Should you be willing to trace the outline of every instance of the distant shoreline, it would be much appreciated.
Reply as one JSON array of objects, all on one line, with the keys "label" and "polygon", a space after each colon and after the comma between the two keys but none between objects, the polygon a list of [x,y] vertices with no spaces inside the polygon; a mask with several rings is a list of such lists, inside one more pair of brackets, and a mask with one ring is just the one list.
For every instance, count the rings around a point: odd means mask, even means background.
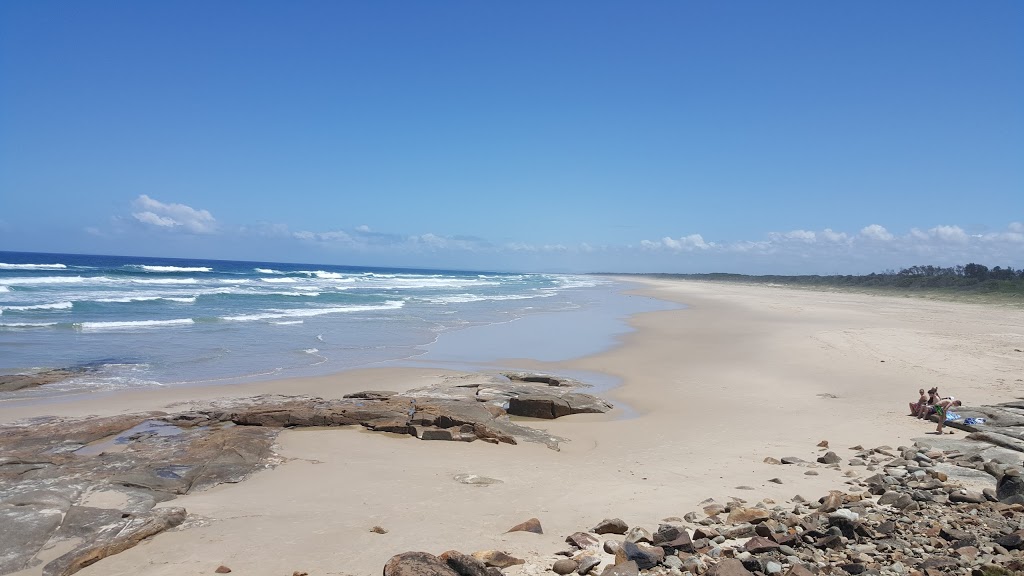
[{"label": "distant shoreline", "polygon": [[629,279],[680,280],[753,286],[780,287],[825,292],[834,291],[848,293],[887,296],[900,296],[947,301],[1024,306],[1024,277],[1012,280],[987,280],[975,283],[945,286],[934,286],[924,285],[923,278],[901,276],[897,274],[878,274],[854,276],[846,275],[824,276],[811,275],[793,276],[731,274],[727,273],[685,274],[655,273],[618,274],[609,273],[601,275],[628,281]]}]

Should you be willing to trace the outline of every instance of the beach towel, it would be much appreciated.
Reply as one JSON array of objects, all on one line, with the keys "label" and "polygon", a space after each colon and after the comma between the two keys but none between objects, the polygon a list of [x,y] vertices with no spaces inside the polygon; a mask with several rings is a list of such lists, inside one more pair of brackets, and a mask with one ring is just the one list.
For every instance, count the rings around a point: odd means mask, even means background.
[{"label": "beach towel", "polygon": [[946,412],[945,419],[945,421],[951,421],[960,419],[961,417],[960,415],[954,412]]},{"label": "beach towel", "polygon": [[964,424],[969,425],[981,425],[985,424],[985,418],[977,417],[971,417],[964,420]]}]

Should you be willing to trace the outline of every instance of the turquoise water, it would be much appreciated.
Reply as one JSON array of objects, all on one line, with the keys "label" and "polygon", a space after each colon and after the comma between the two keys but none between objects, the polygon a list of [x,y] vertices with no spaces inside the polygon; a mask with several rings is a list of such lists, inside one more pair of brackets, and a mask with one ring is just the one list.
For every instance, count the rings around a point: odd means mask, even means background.
[{"label": "turquoise water", "polygon": [[0,252],[0,372],[17,372],[31,369],[80,366],[90,367],[79,377],[38,389],[4,394],[0,399],[68,392],[198,384],[325,374],[353,368],[409,362],[484,363],[506,358],[564,359],[595,352],[614,343],[615,335],[628,330],[623,320],[630,313],[660,307],[656,302],[620,294],[621,286],[607,279],[589,276],[372,268],[301,264]]}]

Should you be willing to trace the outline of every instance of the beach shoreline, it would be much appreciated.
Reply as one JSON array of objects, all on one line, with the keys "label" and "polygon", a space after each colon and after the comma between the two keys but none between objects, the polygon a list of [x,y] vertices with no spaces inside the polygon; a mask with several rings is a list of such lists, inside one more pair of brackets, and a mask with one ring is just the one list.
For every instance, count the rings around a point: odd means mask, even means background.
[{"label": "beach shoreline", "polygon": [[[820,494],[848,479],[829,469],[809,477],[802,468],[769,466],[765,457],[795,456],[813,461],[819,440],[829,440],[834,447],[907,443],[935,427],[904,415],[918,388],[936,386],[971,403],[993,403],[1013,395],[1024,359],[1024,312],[977,305],[853,294],[813,293],[774,288],[642,279],[632,293],[683,304],[688,307],[636,314],[628,319],[633,331],[618,336],[619,344],[598,354],[560,362],[506,358],[508,367],[541,372],[580,371],[611,375],[623,384],[601,394],[606,400],[631,407],[629,418],[617,411],[529,423],[568,440],[557,452],[540,445],[496,446],[482,443],[426,442],[351,429],[283,431],[277,439],[282,464],[241,482],[177,498],[171,504],[185,507],[197,521],[83,570],[81,574],[155,574],[208,573],[222,563],[244,573],[376,573],[391,555],[408,550],[502,549],[526,558],[557,548],[566,535],[609,516],[651,526],[668,513],[682,515],[710,496],[724,502],[742,486],[756,487],[756,495],[783,502],[799,493]],[[43,415],[74,416],[114,414],[281,391],[282,381],[212,387],[126,392],[99,399],[23,407],[0,406],[0,422]],[[287,393],[333,397],[365,389],[409,390],[457,373],[433,368],[377,368],[287,382]],[[460,473],[478,474],[503,481],[486,487],[460,485],[451,478]],[[532,516],[544,524],[544,535],[504,531]],[[387,535],[369,532],[375,524],[389,529]]]}]

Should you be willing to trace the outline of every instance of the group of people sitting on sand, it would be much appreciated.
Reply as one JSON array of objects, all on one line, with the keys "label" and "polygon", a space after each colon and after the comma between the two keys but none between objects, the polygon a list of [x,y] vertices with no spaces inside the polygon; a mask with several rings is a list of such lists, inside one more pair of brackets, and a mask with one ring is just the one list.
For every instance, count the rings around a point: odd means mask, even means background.
[{"label": "group of people sitting on sand", "polygon": [[962,402],[956,399],[952,396],[942,397],[939,395],[937,387],[933,387],[926,392],[923,388],[919,390],[920,397],[917,403],[910,403],[911,414],[920,419],[925,419],[934,414],[938,416],[938,425],[935,433],[942,435],[947,413],[952,407],[961,406]]}]

